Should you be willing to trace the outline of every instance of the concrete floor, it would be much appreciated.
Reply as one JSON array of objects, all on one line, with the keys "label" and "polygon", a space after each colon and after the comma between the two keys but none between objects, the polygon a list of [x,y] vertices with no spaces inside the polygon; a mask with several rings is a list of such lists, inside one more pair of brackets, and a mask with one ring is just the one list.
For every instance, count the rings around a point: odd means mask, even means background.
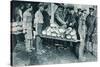
[{"label": "concrete floor", "polygon": [[[41,55],[37,55],[35,50],[30,53],[28,53],[25,51],[25,47],[23,42],[19,42],[21,43],[18,43],[14,49],[13,54],[13,65],[21,66],[28,65],[41,65],[46,64],[44,65],[51,64],[58,64],[71,63],[75,63],[80,61],[78,59],[72,51],[71,51],[69,47],[65,49],[61,48],[56,49],[56,47],[52,46],[48,46],[44,47],[44,50],[46,50],[46,53],[44,53]],[[97,58],[89,53],[85,53],[86,61],[86,62],[89,61],[96,61],[97,59]]]}]

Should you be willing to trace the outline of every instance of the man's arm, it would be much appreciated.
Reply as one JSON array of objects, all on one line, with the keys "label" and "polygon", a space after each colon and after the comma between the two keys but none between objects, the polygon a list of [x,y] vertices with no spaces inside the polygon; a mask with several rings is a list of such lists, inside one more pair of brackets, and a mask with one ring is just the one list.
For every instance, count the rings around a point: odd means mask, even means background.
[{"label": "man's arm", "polygon": [[95,17],[94,25],[93,32],[96,32],[97,28],[97,18]]},{"label": "man's arm", "polygon": [[63,21],[59,16],[59,10],[57,9],[55,13],[55,16],[58,21],[62,24],[66,24],[67,23]]},{"label": "man's arm", "polygon": [[56,18],[61,24],[65,25],[63,24],[67,24],[57,15],[56,14]]}]

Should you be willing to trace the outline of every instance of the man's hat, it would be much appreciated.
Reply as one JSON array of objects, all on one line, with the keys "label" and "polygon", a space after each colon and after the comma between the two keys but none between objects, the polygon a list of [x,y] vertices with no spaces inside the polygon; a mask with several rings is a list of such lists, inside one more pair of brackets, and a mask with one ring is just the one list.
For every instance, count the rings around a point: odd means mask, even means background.
[{"label": "man's hat", "polygon": [[78,7],[77,11],[81,11],[83,9],[79,8]]},{"label": "man's hat", "polygon": [[62,3],[58,4],[60,3],[54,3],[59,7],[64,8],[64,4]]},{"label": "man's hat", "polygon": [[74,5],[69,4],[65,6],[67,7],[66,8],[70,10],[74,10]]},{"label": "man's hat", "polygon": [[41,7],[39,6],[44,6],[44,3],[39,3],[38,6]]},{"label": "man's hat", "polygon": [[81,10],[82,14],[85,10],[86,11],[88,10],[85,9]]},{"label": "man's hat", "polygon": [[74,10],[74,7],[72,6],[68,8],[70,9],[68,10]]},{"label": "man's hat", "polygon": [[44,9],[47,9],[48,8],[48,4],[44,3],[40,3],[39,2],[38,7],[44,7]]},{"label": "man's hat", "polygon": [[94,8],[92,7],[90,7],[89,10],[94,11]]}]

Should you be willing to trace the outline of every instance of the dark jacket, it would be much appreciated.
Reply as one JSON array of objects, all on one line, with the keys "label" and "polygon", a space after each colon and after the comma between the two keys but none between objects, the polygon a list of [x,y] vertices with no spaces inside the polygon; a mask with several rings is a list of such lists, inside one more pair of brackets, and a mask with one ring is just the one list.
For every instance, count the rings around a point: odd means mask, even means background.
[{"label": "dark jacket", "polygon": [[87,36],[88,34],[89,36],[93,33],[94,29],[96,26],[96,17],[92,15],[89,14],[86,19],[87,32]]}]

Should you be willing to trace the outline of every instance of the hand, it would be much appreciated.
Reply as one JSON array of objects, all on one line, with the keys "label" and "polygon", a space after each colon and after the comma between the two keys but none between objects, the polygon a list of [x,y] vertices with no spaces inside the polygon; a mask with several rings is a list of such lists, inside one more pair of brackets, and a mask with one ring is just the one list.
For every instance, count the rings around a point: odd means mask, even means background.
[{"label": "hand", "polygon": [[70,27],[71,26],[74,24],[70,23]]},{"label": "hand", "polygon": [[66,22],[63,22],[63,25],[66,25]]},{"label": "hand", "polygon": [[68,24],[68,21],[66,21],[66,24]]},{"label": "hand", "polygon": [[26,30],[23,30],[23,33],[26,34]]},{"label": "hand", "polygon": [[67,28],[67,25],[66,24],[61,27],[66,28]]}]

